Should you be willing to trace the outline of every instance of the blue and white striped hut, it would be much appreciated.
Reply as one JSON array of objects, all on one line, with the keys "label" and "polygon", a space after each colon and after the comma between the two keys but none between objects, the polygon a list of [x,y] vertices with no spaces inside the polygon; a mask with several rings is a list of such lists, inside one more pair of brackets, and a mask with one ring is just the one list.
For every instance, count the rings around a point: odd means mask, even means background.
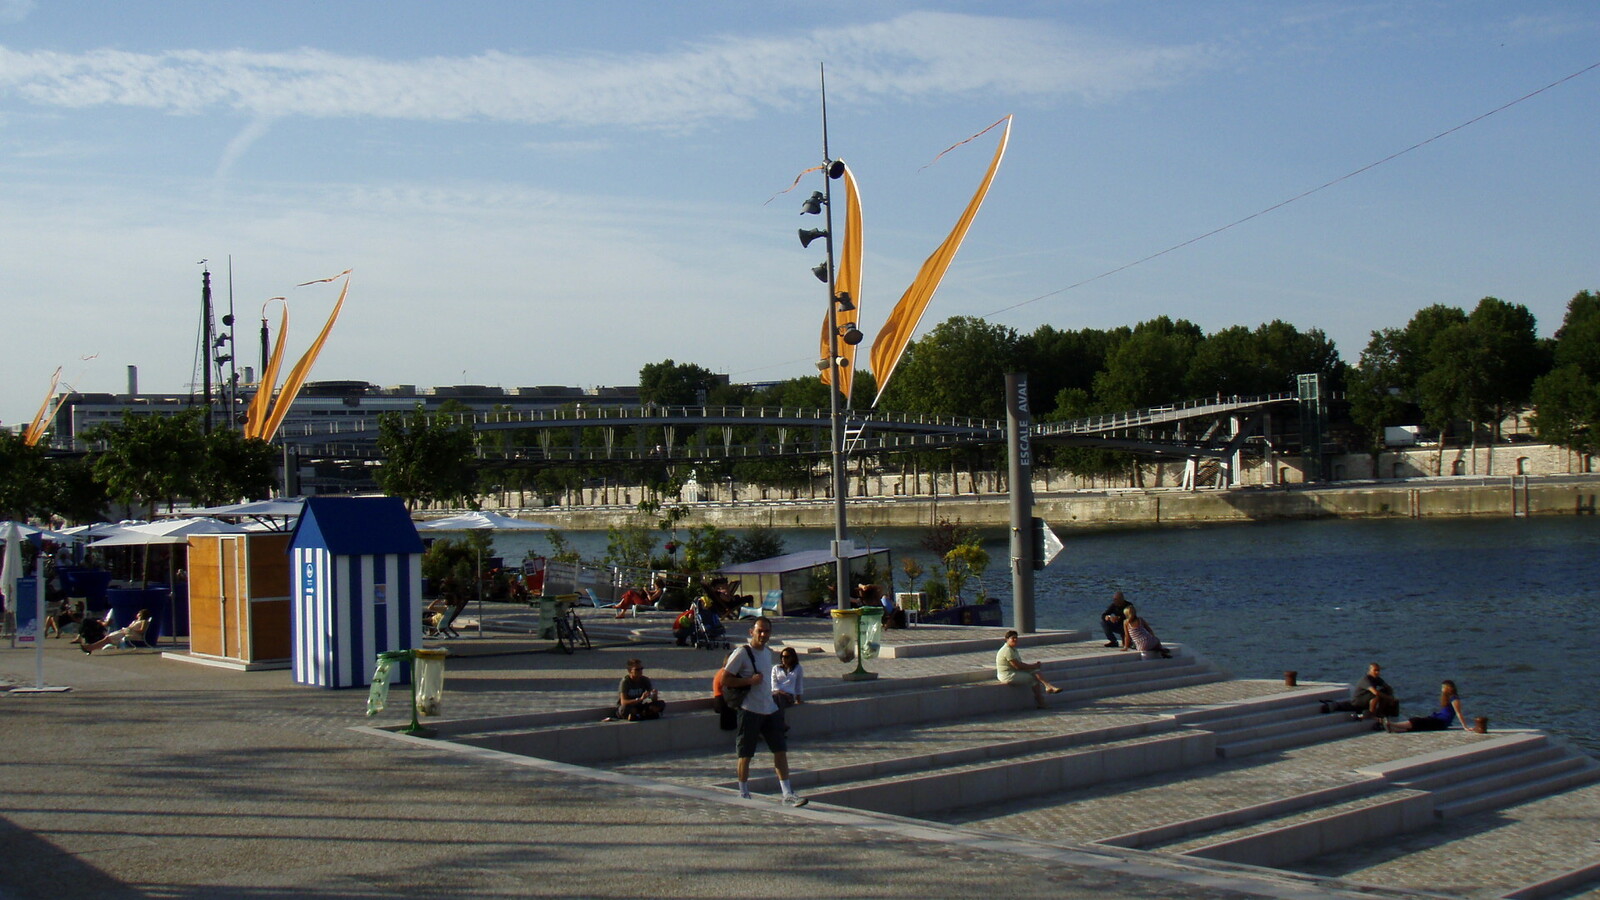
[{"label": "blue and white striped hut", "polygon": [[295,683],[335,688],[368,686],[378,652],[421,647],[422,565],[423,545],[401,499],[389,497],[332,497],[308,499],[291,539],[292,631],[293,674]]}]

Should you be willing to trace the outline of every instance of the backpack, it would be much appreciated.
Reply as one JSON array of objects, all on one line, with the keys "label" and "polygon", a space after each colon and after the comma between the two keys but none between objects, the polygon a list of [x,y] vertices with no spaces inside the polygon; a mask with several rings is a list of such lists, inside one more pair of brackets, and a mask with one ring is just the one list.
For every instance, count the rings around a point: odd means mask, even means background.
[{"label": "backpack", "polygon": [[[713,709],[718,713],[724,715],[735,712],[741,707],[750,690],[750,686],[738,687],[724,687],[722,681],[727,669],[720,667],[713,679]],[[752,670],[757,669],[748,644],[743,648],[751,664]]]}]

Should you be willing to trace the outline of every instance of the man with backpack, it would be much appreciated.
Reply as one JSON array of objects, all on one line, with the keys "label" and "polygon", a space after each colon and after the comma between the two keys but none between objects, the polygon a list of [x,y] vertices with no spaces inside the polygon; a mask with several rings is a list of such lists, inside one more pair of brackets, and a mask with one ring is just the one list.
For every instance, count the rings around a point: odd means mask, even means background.
[{"label": "man with backpack", "polygon": [[772,628],[771,621],[763,616],[752,624],[748,643],[735,649],[724,663],[721,679],[724,702],[737,712],[736,740],[737,760],[736,768],[740,797],[750,799],[749,770],[758,739],[764,741],[773,757],[773,766],[779,780],[784,806],[803,807],[809,802],[795,793],[789,779],[784,716],[765,681],[764,673],[772,671],[774,660],[768,644]]}]

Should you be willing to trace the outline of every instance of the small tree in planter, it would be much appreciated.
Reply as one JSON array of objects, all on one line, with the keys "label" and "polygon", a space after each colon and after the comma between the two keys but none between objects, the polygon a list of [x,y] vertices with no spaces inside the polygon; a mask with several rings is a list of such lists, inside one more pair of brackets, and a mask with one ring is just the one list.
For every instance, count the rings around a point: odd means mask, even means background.
[{"label": "small tree in planter", "polygon": [[943,559],[946,567],[945,577],[948,584],[950,601],[954,605],[959,605],[962,600],[962,593],[969,581],[976,580],[979,602],[986,600],[986,590],[982,582],[982,575],[989,565],[990,555],[975,538],[960,544],[946,553]]}]

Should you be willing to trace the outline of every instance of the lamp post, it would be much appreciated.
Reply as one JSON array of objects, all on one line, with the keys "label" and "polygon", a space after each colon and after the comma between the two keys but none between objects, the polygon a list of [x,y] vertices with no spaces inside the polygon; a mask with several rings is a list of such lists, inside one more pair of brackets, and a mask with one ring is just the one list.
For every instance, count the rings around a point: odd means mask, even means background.
[{"label": "lamp post", "polygon": [[830,421],[830,454],[834,509],[834,539],[830,548],[835,564],[835,608],[846,609],[849,599],[849,554],[852,548],[848,539],[848,528],[845,503],[846,493],[843,441],[842,363],[846,363],[839,352],[841,339],[852,345],[861,341],[861,333],[852,326],[847,326],[847,334],[841,334],[838,316],[840,312],[854,309],[852,297],[836,293],[835,276],[835,255],[831,200],[831,182],[843,176],[844,168],[842,161],[832,159],[829,152],[824,74],[821,101],[822,122],[824,189],[813,193],[802,205],[802,214],[824,214],[824,229],[800,229],[799,236],[803,248],[820,236],[825,240],[826,260],[812,270],[814,275],[826,285],[828,301],[826,332],[828,336],[827,356],[818,361],[818,370],[829,373]]}]

